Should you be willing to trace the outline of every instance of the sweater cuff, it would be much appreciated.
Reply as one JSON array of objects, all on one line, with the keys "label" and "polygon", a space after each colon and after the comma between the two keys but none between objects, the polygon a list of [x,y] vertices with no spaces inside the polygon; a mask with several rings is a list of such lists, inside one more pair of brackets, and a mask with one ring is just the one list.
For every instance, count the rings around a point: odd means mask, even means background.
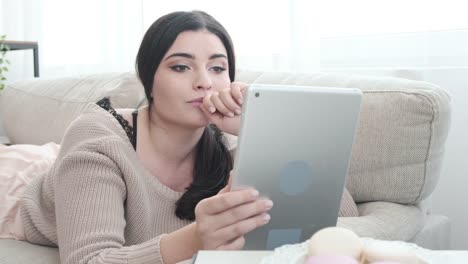
[{"label": "sweater cuff", "polygon": [[117,250],[112,250],[105,252],[98,257],[97,263],[117,263],[140,264],[164,264],[163,259],[160,250],[160,243],[161,239],[165,234],[159,236],[140,244],[121,248]]}]

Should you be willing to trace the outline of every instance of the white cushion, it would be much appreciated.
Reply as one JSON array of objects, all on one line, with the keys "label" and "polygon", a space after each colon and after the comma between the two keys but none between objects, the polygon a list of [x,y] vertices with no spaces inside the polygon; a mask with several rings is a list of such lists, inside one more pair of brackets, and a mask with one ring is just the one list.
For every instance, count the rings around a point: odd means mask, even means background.
[{"label": "white cushion", "polygon": [[347,187],[356,202],[385,201],[406,204],[412,204],[417,203],[425,198],[434,190],[440,174],[445,142],[448,132],[450,120],[450,99],[448,94],[438,86],[424,82],[388,77],[372,77],[356,75],[332,74],[317,73],[313,74],[269,73],[238,71],[237,80],[249,83],[289,84],[332,87],[357,88],[363,91],[363,102],[351,159]]},{"label": "white cushion", "polygon": [[96,102],[105,96],[109,96],[114,108],[135,108],[144,98],[144,90],[134,73],[110,73],[54,79],[36,79],[17,82],[7,86],[0,96],[0,113],[6,132],[12,143],[19,144],[43,144],[49,142],[60,143],[65,130],[71,121],[80,114],[84,106],[91,102]]}]

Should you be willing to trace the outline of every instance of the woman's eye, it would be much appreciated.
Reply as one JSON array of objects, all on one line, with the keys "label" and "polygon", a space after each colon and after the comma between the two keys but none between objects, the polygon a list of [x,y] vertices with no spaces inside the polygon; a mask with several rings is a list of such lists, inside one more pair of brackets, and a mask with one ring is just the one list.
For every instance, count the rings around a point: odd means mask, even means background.
[{"label": "woman's eye", "polygon": [[171,66],[170,68],[175,71],[178,72],[183,72],[189,69],[189,67],[185,65],[173,65],[175,66]]},{"label": "woman's eye", "polygon": [[212,70],[217,73],[219,73],[225,71],[226,69],[222,67],[218,66],[214,66],[213,68],[212,66]]}]

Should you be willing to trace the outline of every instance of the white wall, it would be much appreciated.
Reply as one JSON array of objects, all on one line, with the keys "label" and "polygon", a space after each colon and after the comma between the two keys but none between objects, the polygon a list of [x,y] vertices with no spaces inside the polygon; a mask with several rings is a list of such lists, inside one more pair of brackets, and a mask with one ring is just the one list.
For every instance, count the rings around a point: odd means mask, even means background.
[{"label": "white wall", "polygon": [[[35,18],[40,17],[41,11],[38,1],[29,1],[26,3],[27,0],[18,0],[16,1],[0,1],[1,6],[0,13],[0,22],[2,25],[0,34],[5,34],[7,40],[22,41],[38,41],[38,37],[40,30],[38,26],[37,20],[33,21],[24,19],[24,17]],[[33,65],[33,50],[17,50],[8,52],[6,56],[11,62],[9,67],[9,71],[6,75],[7,79],[7,83],[26,78],[33,78],[34,74]],[[39,54],[39,58],[41,58],[41,54]],[[26,32],[32,32],[31,34]]]},{"label": "white wall", "polygon": [[[0,35],[3,35],[3,19],[0,19]],[[3,14],[3,6],[2,8],[3,4],[1,0],[0,3],[0,14]]]}]

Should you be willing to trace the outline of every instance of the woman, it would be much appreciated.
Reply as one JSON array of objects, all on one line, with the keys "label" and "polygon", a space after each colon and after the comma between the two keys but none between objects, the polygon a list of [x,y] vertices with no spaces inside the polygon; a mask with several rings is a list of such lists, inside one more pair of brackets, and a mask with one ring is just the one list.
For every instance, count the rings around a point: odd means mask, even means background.
[{"label": "woman", "polygon": [[244,243],[243,235],[269,222],[268,210],[273,206],[271,200],[262,199],[255,189],[229,190],[228,181],[232,167],[232,157],[224,141],[222,132],[238,135],[240,121],[240,113],[245,85],[234,82],[235,62],[233,47],[228,33],[216,20],[204,12],[174,12],[158,19],[146,32],[138,52],[136,64],[138,75],[145,89],[148,105],[132,113],[125,110],[113,110],[108,99],[88,105],[83,114],[71,124],[64,137],[56,162],[48,174],[37,178],[28,186],[21,204],[21,217],[26,240],[38,244],[59,247],[62,263],[173,263],[189,258],[200,249],[241,249]]}]

